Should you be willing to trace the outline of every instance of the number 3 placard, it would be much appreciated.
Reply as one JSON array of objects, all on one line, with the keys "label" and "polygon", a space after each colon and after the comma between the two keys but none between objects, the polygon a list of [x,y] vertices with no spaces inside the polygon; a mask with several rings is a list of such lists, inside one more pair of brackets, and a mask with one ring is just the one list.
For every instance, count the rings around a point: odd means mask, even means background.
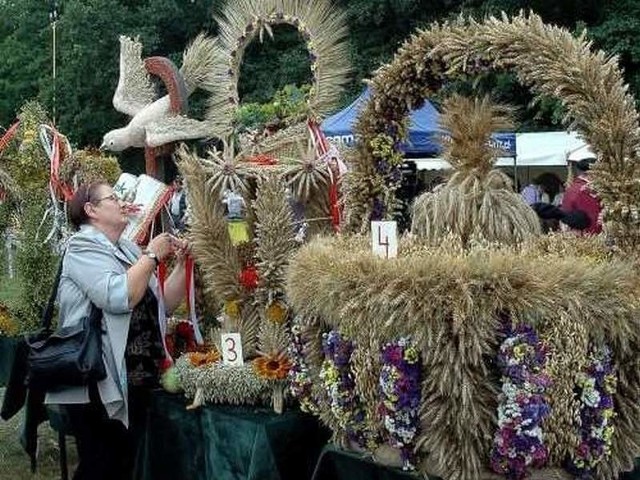
[{"label": "number 3 placard", "polygon": [[372,243],[372,249],[374,254],[383,258],[395,258],[397,255],[397,224],[393,221],[371,221]]},{"label": "number 3 placard", "polygon": [[241,335],[238,333],[225,333],[221,335],[221,341],[223,364],[233,366],[241,366],[244,364],[243,357],[241,339]]}]

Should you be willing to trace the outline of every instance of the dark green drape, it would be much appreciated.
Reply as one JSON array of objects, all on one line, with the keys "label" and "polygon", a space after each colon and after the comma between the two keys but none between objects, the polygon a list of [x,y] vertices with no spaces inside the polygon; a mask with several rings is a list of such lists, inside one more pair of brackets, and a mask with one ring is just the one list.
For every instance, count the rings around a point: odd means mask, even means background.
[{"label": "dark green drape", "polygon": [[[323,450],[315,471],[312,480],[415,480],[422,477],[412,473],[393,468],[382,466],[365,457],[358,453],[348,452],[344,451],[333,445],[327,445]],[[440,480],[433,477],[428,477],[432,480]]]},{"label": "dark green drape", "polygon": [[[327,445],[323,450],[314,473],[312,480],[415,480],[423,477],[396,469],[379,465],[357,453],[350,452],[346,452],[332,445]],[[621,475],[619,480],[640,480],[640,458],[636,462],[636,468],[633,472]],[[442,480],[436,477],[429,476],[429,480]]]},{"label": "dark green drape", "polygon": [[180,396],[158,392],[153,395],[143,457],[138,466],[138,478],[145,480],[181,479],[202,480],[302,480],[310,477],[321,450],[329,435],[318,424],[315,418],[295,410],[287,410],[281,416],[268,409],[243,406],[207,406],[191,411],[186,410],[187,402]]},{"label": "dark green drape", "polygon": [[[149,413],[149,422],[137,468],[137,480],[171,480],[178,479],[201,480],[303,480],[311,478],[317,461],[313,480],[401,480],[416,479],[415,475],[395,469],[381,466],[357,454],[343,451],[329,444],[322,450],[330,435],[312,417],[292,409],[280,415],[263,408],[223,406],[207,406],[191,411],[186,410],[187,401],[180,396],[158,391],[153,393]],[[19,340],[15,338],[0,337],[0,385],[6,385]],[[619,480],[640,480],[640,459],[634,472],[622,475]],[[53,426],[60,428],[51,418]]]}]

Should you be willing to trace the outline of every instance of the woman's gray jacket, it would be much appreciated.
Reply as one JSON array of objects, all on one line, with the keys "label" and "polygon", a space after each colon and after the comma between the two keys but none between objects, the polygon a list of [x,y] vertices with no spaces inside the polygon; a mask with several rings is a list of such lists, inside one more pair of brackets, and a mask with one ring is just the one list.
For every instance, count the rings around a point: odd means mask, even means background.
[{"label": "woman's gray jacket", "polygon": [[[60,306],[60,320],[63,326],[76,325],[82,317],[89,314],[92,301],[103,313],[103,332],[102,336],[103,356],[108,376],[97,384],[100,397],[110,418],[118,420],[128,427],[127,380],[125,352],[131,314],[128,298],[127,273],[128,268],[135,263],[141,254],[140,248],[128,239],[120,239],[117,244],[112,243],[100,230],[92,226],[85,225],[69,240],[63,262],[63,268],[58,293],[58,299]],[[45,404],[68,404],[89,403],[88,387],[65,387],[65,388],[47,393]],[[158,297],[156,277],[152,276],[149,285],[154,293]]]}]

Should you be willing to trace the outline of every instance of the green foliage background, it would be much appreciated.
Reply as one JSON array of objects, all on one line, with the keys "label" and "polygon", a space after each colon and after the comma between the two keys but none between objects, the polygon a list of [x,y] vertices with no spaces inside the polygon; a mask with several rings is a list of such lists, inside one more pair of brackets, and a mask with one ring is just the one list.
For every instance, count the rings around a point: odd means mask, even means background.
[{"label": "green foliage background", "polygon": [[[112,108],[111,100],[118,78],[119,34],[139,36],[145,47],[144,55],[166,55],[178,62],[187,42],[202,30],[216,34],[213,12],[223,9],[223,0],[56,0],[60,6],[59,20],[56,25],[57,43],[56,119],[60,128],[79,147],[97,145],[106,131],[123,125],[128,120]],[[585,28],[597,46],[619,56],[628,81],[635,92],[640,88],[640,2],[629,0],[602,2],[594,0],[434,0],[336,0],[337,5],[346,10],[349,19],[351,54],[354,71],[353,82],[344,97],[345,105],[362,90],[362,79],[370,77],[375,69],[389,60],[400,45],[416,28],[466,12],[477,16],[530,9],[536,11],[547,21],[560,24],[577,32]],[[10,2],[0,0],[3,10],[0,27],[0,126],[8,127],[25,101],[37,97],[52,113],[54,92],[52,78],[52,30],[48,15],[51,1],[25,0]],[[276,28],[276,39],[250,45],[242,71],[240,92],[244,102],[269,103],[278,90],[289,84],[302,85],[309,82],[310,74],[306,51],[296,31],[285,26]],[[531,107],[529,93],[508,75],[492,75],[480,82],[480,87],[491,92],[497,100],[508,101],[520,107],[520,129],[558,128],[560,112],[556,103],[551,101]],[[121,158],[126,165],[140,160],[128,151]],[[449,89],[470,87],[454,82]]]},{"label": "green foliage background", "polygon": [[16,256],[16,269],[18,273],[19,296],[15,309],[11,312],[18,320],[23,331],[31,331],[37,328],[40,318],[50,294],[56,269],[59,259],[54,253],[48,244],[44,244],[43,240],[51,227],[51,222],[46,222],[40,227],[47,205],[47,198],[45,192],[33,192],[24,202],[22,206],[22,228],[19,247]]}]

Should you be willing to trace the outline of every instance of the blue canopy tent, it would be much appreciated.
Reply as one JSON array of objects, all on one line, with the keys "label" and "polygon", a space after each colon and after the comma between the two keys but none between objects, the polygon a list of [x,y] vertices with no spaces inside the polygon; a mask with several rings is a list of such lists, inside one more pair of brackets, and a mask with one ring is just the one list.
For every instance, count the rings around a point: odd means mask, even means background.
[{"label": "blue canopy tent", "polygon": [[[409,156],[434,156],[439,154],[441,150],[438,138],[444,132],[440,129],[439,122],[440,114],[430,101],[426,100],[421,108],[411,112],[408,140],[401,147],[402,151]],[[352,103],[341,111],[327,118],[322,122],[321,129],[330,142],[347,146],[354,146],[356,141],[354,136],[353,127],[361,110],[367,103],[371,95],[369,87]],[[494,143],[505,151],[504,156],[515,156],[516,148],[515,133],[500,133],[492,135]]]}]

